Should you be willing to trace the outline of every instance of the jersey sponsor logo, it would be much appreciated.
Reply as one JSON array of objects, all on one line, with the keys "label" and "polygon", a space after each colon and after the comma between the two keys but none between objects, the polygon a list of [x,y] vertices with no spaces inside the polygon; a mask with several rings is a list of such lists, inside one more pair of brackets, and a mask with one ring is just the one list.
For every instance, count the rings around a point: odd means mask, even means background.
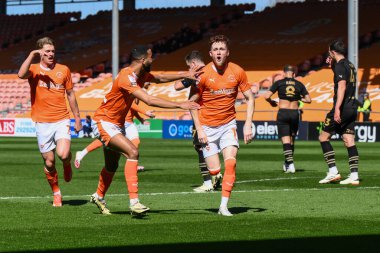
[{"label": "jersey sponsor logo", "polygon": [[47,83],[41,80],[39,82],[39,87],[42,87],[50,89],[57,89],[57,90],[61,89],[65,89],[64,85],[60,84],[55,84],[51,82]]},{"label": "jersey sponsor logo", "polygon": [[15,120],[13,119],[0,119],[0,134],[7,135],[13,135],[15,131]]},{"label": "jersey sponsor logo", "polygon": [[341,75],[337,75],[341,78],[343,78],[343,76]]},{"label": "jersey sponsor logo", "polygon": [[40,72],[41,75],[45,75],[45,73],[41,71]]},{"label": "jersey sponsor logo", "polygon": [[128,78],[131,84],[131,86],[135,87],[136,86],[138,85],[136,80],[135,77],[131,76],[132,75],[128,75]]},{"label": "jersey sponsor logo", "polygon": [[225,88],[216,90],[210,89],[210,94],[215,95],[219,95],[223,94],[228,95],[235,93],[236,89],[235,86],[234,88],[230,88],[226,89]]},{"label": "jersey sponsor logo", "polygon": [[209,78],[209,81],[215,83],[215,79],[213,78]]}]

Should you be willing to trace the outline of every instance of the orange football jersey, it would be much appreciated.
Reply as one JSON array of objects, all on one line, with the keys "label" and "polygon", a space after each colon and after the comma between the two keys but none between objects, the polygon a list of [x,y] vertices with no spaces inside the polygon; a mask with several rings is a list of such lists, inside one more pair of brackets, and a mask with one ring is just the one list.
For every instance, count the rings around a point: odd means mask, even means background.
[{"label": "orange football jersey", "polygon": [[247,91],[251,87],[248,83],[247,76],[244,70],[239,66],[231,62],[229,62],[223,74],[218,73],[213,63],[212,62],[204,66],[203,73],[200,77],[198,84],[198,93],[201,98],[201,107],[199,111],[199,120],[202,125],[211,126],[219,126],[227,123],[236,118],[235,102],[238,92],[238,87],[243,92]]},{"label": "orange football jersey", "polygon": [[69,118],[69,112],[65,101],[66,90],[73,89],[70,71],[68,67],[57,63],[52,70],[43,67],[39,64],[32,64],[29,69],[31,75],[28,79],[31,89],[31,99],[32,109],[31,116],[34,122],[57,122],[61,120]]},{"label": "orange football jersey", "polygon": [[142,87],[143,87],[144,83],[152,80],[153,76],[149,74],[147,74],[141,78],[138,78],[136,74],[131,70],[133,69],[127,67],[121,70],[116,78],[113,83],[112,88],[109,93],[105,96],[104,100],[101,104],[97,110],[94,115],[94,120],[98,121],[102,120],[113,123],[121,127],[125,126],[124,125],[126,116],[135,98],[132,94],[134,92]]}]

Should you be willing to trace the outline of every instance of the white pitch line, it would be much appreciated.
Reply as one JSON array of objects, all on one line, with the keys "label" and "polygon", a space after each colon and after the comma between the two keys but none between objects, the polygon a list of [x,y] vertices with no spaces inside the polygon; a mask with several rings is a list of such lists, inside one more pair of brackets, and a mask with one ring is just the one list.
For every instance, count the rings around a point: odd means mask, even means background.
[{"label": "white pitch line", "polygon": [[[380,189],[380,186],[374,186],[372,187],[352,187],[330,188],[298,188],[294,189],[290,188],[280,189],[274,189],[242,190],[238,190],[232,192],[236,193],[249,193],[272,192],[278,192],[301,191],[314,191],[337,190],[367,190]],[[199,193],[192,191],[190,192],[169,192],[147,193],[142,193],[138,195],[143,196],[148,196],[169,195],[179,195],[200,194],[204,194],[206,193]],[[24,197],[16,196],[0,196],[0,200],[19,200],[40,199],[51,198],[51,196],[22,196]],[[89,197],[92,195],[64,195],[64,198],[82,198]],[[114,197],[125,197],[129,194],[107,194],[107,198]],[[221,193],[217,191],[215,192],[210,192],[206,194],[208,194],[212,193],[217,194]]]},{"label": "white pitch line", "polygon": [[277,178],[263,179],[249,180],[239,181],[234,183],[236,184],[247,183],[256,182],[273,181],[288,180],[305,179],[311,179],[320,178],[318,177],[288,177],[286,178]]}]

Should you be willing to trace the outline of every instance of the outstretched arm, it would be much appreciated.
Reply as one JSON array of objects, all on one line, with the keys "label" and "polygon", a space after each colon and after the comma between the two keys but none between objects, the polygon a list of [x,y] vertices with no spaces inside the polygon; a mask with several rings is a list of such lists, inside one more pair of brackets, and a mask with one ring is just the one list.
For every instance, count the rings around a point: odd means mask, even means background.
[{"label": "outstretched arm", "polygon": [[180,108],[185,110],[194,109],[198,109],[200,105],[194,102],[188,101],[180,103],[162,99],[157,97],[154,97],[148,94],[143,90],[139,89],[134,92],[133,93],[134,96],[150,106],[154,106],[162,108]]}]

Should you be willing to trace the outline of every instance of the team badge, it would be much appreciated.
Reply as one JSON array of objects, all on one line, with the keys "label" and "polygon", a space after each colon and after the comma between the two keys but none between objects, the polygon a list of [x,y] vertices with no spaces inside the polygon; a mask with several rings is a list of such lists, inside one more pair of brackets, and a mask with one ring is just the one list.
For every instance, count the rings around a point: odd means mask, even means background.
[{"label": "team badge", "polygon": [[136,77],[134,77],[130,75],[128,75],[128,78],[131,84],[131,86],[134,86],[132,87],[137,86],[137,82],[135,78]]}]

